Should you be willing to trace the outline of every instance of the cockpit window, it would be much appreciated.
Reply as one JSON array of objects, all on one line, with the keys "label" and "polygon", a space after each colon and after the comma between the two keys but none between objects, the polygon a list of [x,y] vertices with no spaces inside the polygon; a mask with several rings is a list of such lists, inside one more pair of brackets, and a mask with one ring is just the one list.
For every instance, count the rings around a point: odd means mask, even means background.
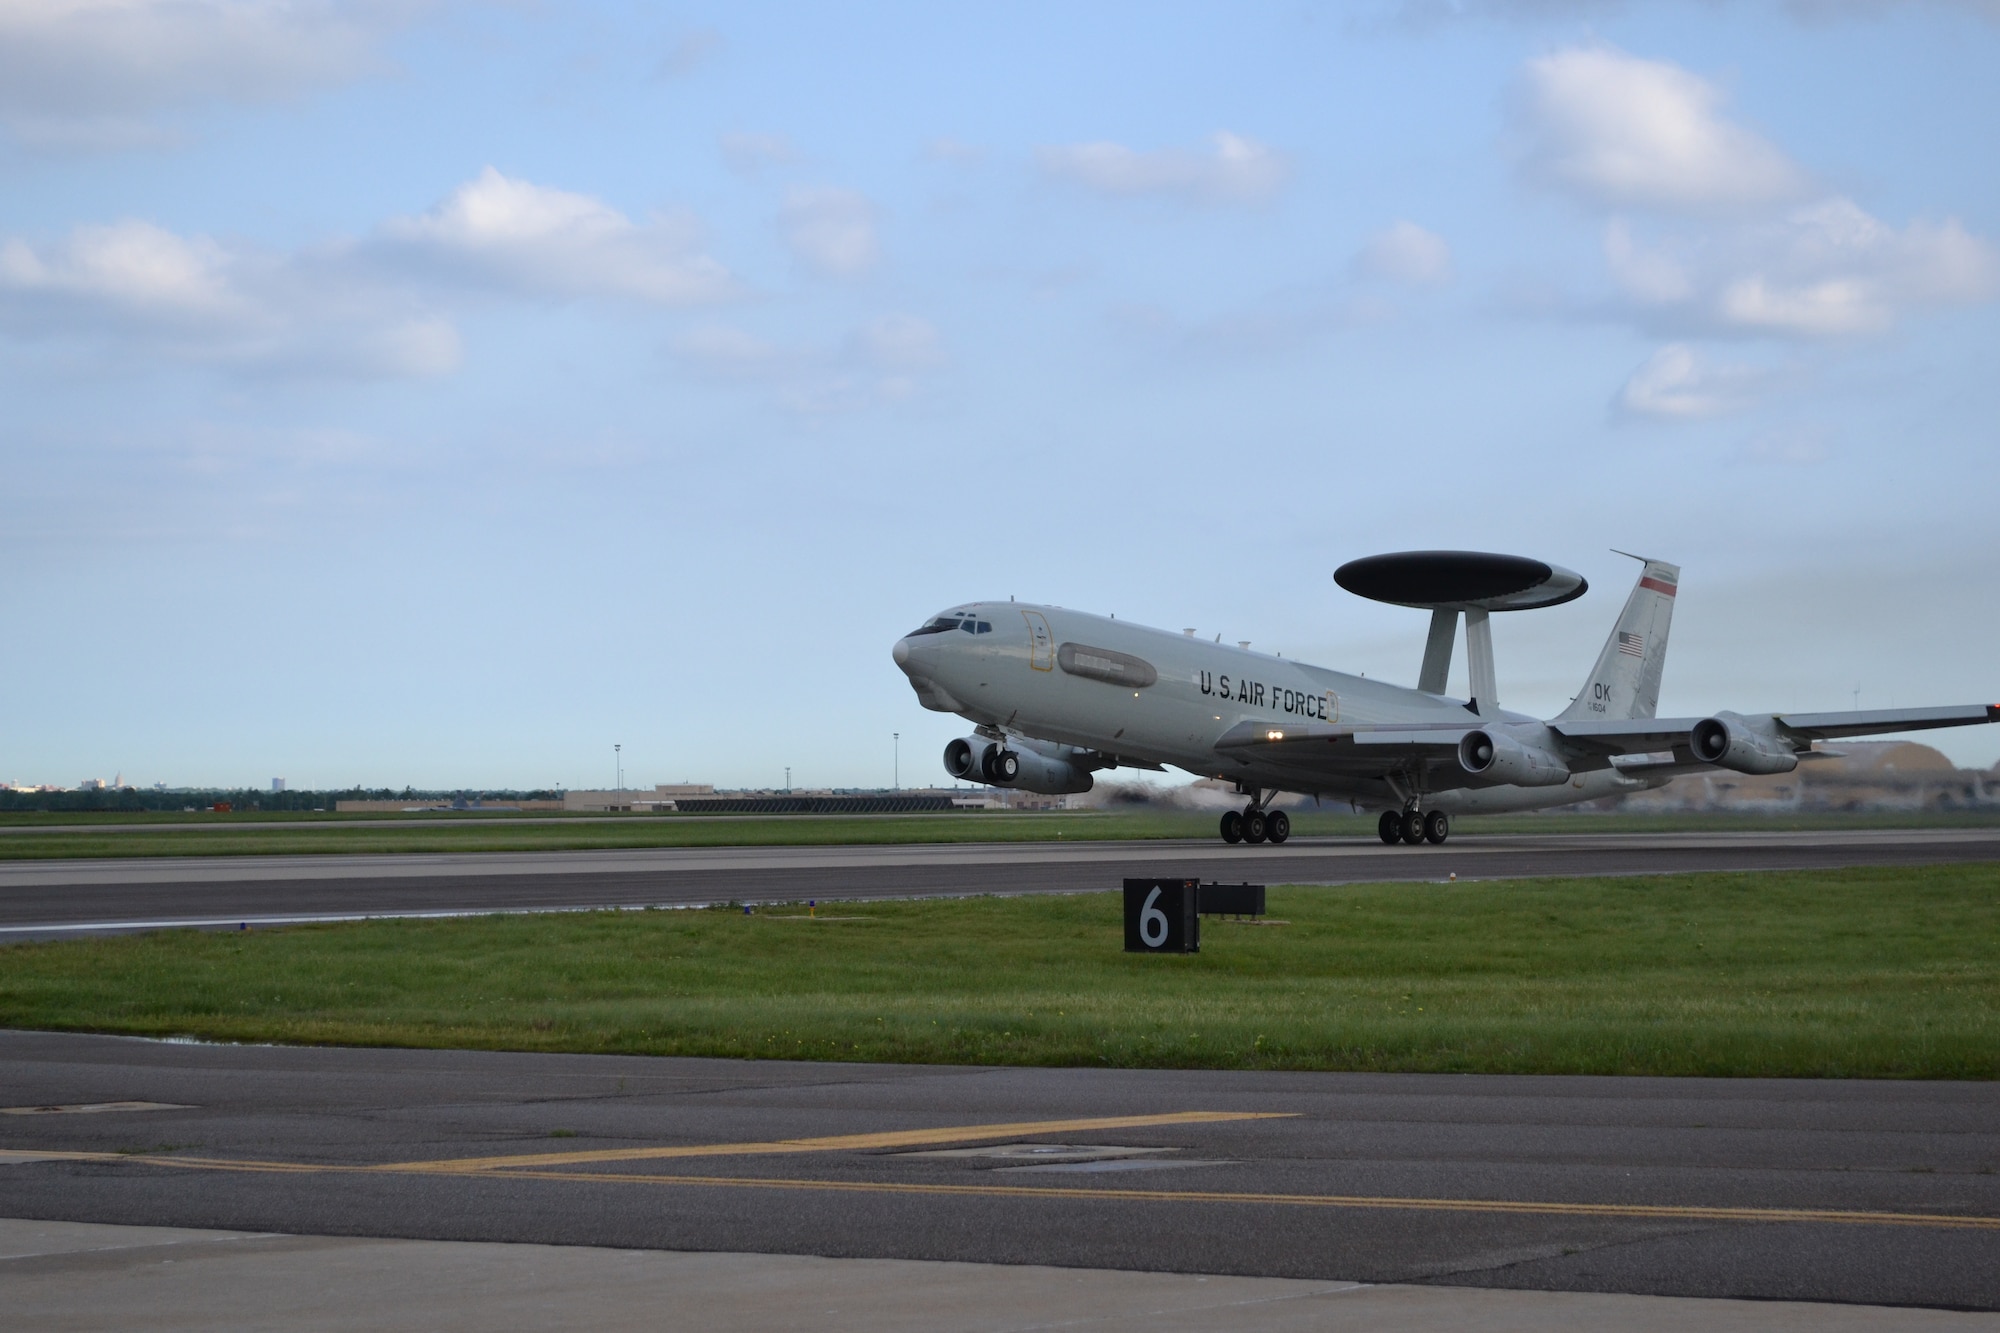
[{"label": "cockpit window", "polygon": [[913,637],[950,631],[959,628],[960,621],[955,617],[937,617],[905,637]]},{"label": "cockpit window", "polygon": [[992,627],[990,623],[985,621],[979,621],[977,627],[977,633],[982,634],[991,633]]},{"label": "cockpit window", "polygon": [[958,628],[967,633],[976,633],[976,623],[972,620],[968,619],[960,622]]}]

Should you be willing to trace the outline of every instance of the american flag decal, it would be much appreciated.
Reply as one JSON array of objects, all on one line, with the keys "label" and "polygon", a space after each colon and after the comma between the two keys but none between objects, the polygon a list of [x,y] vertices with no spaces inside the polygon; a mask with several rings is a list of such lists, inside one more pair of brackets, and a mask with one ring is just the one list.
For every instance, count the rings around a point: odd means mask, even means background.
[{"label": "american flag decal", "polygon": [[1643,636],[1640,634],[1620,631],[1617,635],[1618,645],[1618,651],[1623,654],[1639,657],[1643,656],[1644,648]]}]

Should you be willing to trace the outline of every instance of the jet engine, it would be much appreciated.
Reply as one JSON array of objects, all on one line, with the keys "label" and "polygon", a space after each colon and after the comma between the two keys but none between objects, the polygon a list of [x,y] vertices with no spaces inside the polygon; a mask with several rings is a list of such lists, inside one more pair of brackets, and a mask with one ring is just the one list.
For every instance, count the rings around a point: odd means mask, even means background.
[{"label": "jet engine", "polygon": [[976,735],[957,739],[947,745],[944,754],[944,767],[953,778],[1050,795],[1088,792],[1095,783],[1090,770],[1077,761],[1084,752],[1071,747],[1019,739],[1004,745]]},{"label": "jet engine", "polygon": [[1774,774],[1792,771],[1798,766],[1798,755],[1789,742],[1778,735],[1774,723],[1767,720],[1752,721],[1732,712],[1724,712],[1694,724],[1690,732],[1690,747],[1695,759],[1745,774]]},{"label": "jet engine", "polygon": [[1529,744],[1506,732],[1477,728],[1463,736],[1458,748],[1459,763],[1466,772],[1494,783],[1536,787],[1561,785],[1571,776],[1568,766],[1558,755],[1538,745]]}]

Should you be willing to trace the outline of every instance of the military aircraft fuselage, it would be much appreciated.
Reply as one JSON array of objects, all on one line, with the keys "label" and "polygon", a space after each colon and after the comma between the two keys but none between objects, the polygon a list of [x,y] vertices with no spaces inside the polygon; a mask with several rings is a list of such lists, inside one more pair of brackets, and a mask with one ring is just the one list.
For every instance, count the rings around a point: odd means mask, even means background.
[{"label": "military aircraft fuselage", "polygon": [[[1053,606],[1008,602],[973,602],[940,615],[896,644],[893,654],[927,708],[957,714],[992,732],[1036,739],[1086,751],[1096,766],[1173,767],[1255,789],[1301,792],[1370,809],[1401,809],[1411,793],[1390,779],[1330,776],[1320,764],[1287,763],[1288,756],[1218,749],[1218,742],[1247,722],[1277,730],[1304,723],[1343,726],[1528,724],[1535,719],[1493,708],[1474,714],[1459,700],[1190,635]],[[1555,788],[1499,786],[1441,791],[1424,798],[1427,807],[1458,811],[1517,810],[1565,804],[1650,785],[1607,768],[1577,775]]]}]

